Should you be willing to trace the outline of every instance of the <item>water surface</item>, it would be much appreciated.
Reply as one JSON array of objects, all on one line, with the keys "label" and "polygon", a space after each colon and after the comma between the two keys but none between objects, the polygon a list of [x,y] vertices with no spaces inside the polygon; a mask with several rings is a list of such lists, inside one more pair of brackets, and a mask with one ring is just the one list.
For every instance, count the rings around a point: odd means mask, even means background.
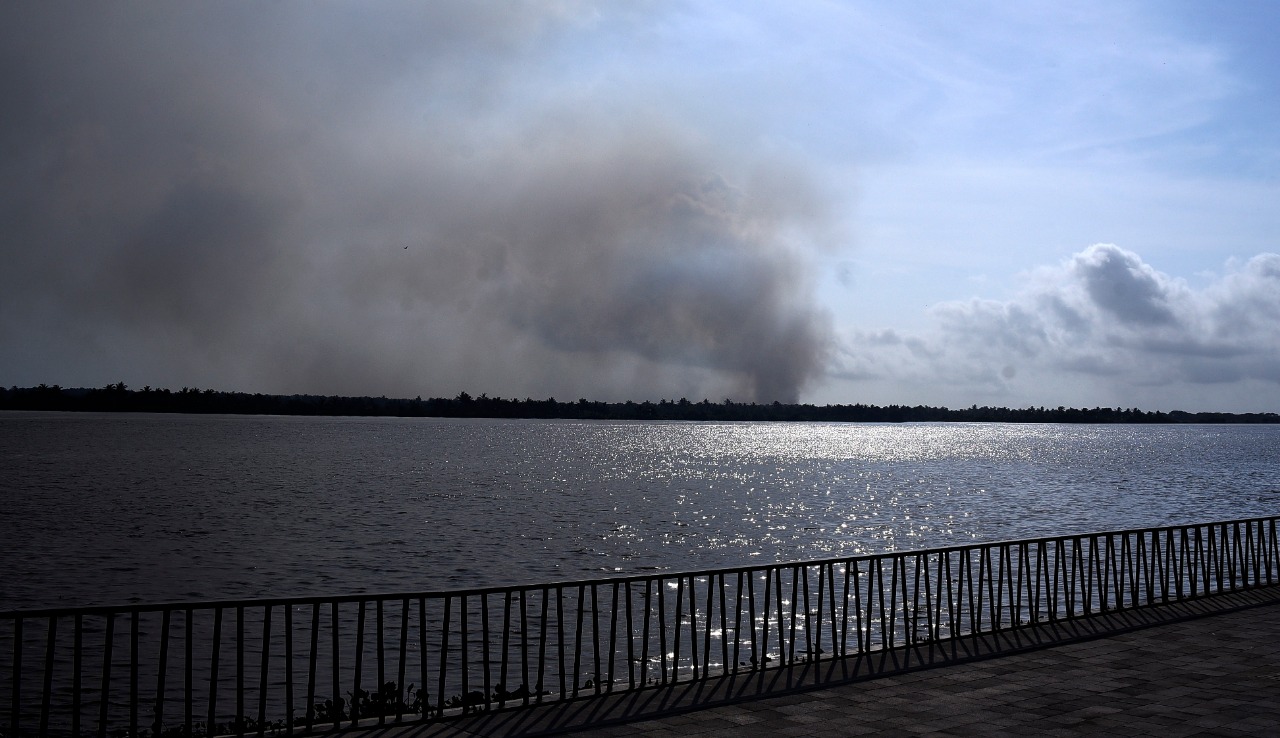
[{"label": "water surface", "polygon": [[0,608],[303,594],[399,591],[598,577],[626,573],[803,559],[1065,533],[1236,518],[1280,513],[1280,426],[1130,426],[939,424],[683,423],[0,413]]}]

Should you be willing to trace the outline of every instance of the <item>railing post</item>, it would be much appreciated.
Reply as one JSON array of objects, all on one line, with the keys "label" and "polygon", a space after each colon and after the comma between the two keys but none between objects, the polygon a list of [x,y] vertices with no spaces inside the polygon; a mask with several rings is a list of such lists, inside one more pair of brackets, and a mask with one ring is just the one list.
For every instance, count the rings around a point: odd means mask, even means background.
[{"label": "railing post", "polygon": [[306,703],[306,728],[309,733],[314,726],[317,680],[318,647],[321,612],[321,606],[318,602],[312,604],[312,611],[308,665],[308,685]]},{"label": "railing post", "polygon": [[[1188,563],[1189,545],[1189,536],[1186,526],[1179,529],[1177,557],[1176,558],[1175,588],[1176,600],[1181,601],[1187,593],[1186,580],[1194,576]],[[1171,531],[1168,544],[1172,545],[1174,538]]]},{"label": "railing post", "polygon": [[751,570],[738,572],[737,591],[737,601],[735,607],[735,638],[734,661],[735,670],[741,663],[740,657],[742,601],[743,584],[744,578],[747,586],[748,604],[748,629],[750,636],[753,662],[756,651],[755,610],[753,574]]},{"label": "railing post", "polygon": [[[377,684],[368,689],[366,634],[369,597],[309,598],[36,611],[4,615],[0,671],[13,682],[6,688],[8,732],[28,735],[79,732],[86,693],[96,700],[98,736],[168,732],[266,734],[267,729],[306,732],[400,719],[420,707],[422,721],[440,717],[446,704],[471,712],[661,683],[706,679],[718,657],[726,674],[742,667],[757,670],[900,647],[916,648],[950,635],[954,657],[961,637],[1273,584],[1280,569],[1280,516],[1064,536],[721,570],[423,594],[373,596]],[[293,609],[311,607],[309,643],[295,656]],[[295,719],[295,659],[306,659],[305,721]],[[322,608],[329,608],[330,661],[320,665]],[[235,610],[235,644],[223,644],[223,616]],[[316,695],[320,669],[330,669],[331,699]],[[398,621],[398,662],[390,667],[387,638]],[[411,598],[417,598],[417,654],[411,653]],[[97,669],[102,658],[99,687],[82,688],[83,671]],[[385,602],[393,597],[401,603],[399,620],[388,626]],[[419,679],[416,703],[405,679],[415,657]],[[500,646],[490,596],[503,597]],[[183,642],[174,645],[175,612],[184,613]],[[600,598],[612,592],[607,623],[602,622]],[[126,658],[115,653],[127,637],[128,677],[120,675]],[[234,675],[221,664],[224,648],[230,659],[234,650]],[[524,679],[519,683],[512,660],[518,649]],[[115,631],[118,618],[128,618],[128,636]],[[283,635],[274,623],[277,605],[282,608]],[[354,657],[354,666],[342,667],[343,651]],[[167,677],[174,658],[182,676]],[[855,629],[855,648],[848,648],[849,628]],[[837,587],[837,566],[843,569],[843,586]],[[528,597],[541,598],[532,613]],[[283,674],[271,674],[281,657]],[[769,654],[776,633],[778,655]],[[520,619],[511,612],[518,596]],[[256,660],[259,672],[245,676]],[[627,678],[618,672],[625,658]]]},{"label": "railing post", "polygon": [[1150,553],[1152,560],[1150,569],[1152,578],[1148,587],[1148,598],[1146,604],[1154,604],[1159,598],[1166,602],[1168,601],[1168,589],[1167,582],[1169,574],[1169,566],[1168,557],[1171,552],[1169,546],[1170,541],[1165,540],[1163,548],[1158,529],[1149,532],[1151,540]]},{"label": "railing post", "polygon": [[[830,629],[831,643],[830,648],[834,657],[843,657],[843,652],[836,648],[839,642],[837,636],[838,631],[836,619],[837,615],[835,584],[835,563],[829,563],[827,567],[828,605],[830,612]],[[840,607],[841,617],[843,617],[845,603],[842,602]]]},{"label": "railing post", "polygon": [[1049,622],[1056,622],[1058,618],[1060,583],[1066,580],[1065,558],[1063,542],[1060,538],[1053,541],[1052,549],[1046,547],[1046,554],[1052,560],[1045,563],[1052,569],[1052,581],[1047,583],[1049,593],[1047,606]]},{"label": "railing post", "polygon": [[696,592],[696,578],[690,574],[689,579],[688,596],[690,624],[689,629],[689,646],[693,678],[695,680],[699,679],[701,675],[698,648],[697,619]]},{"label": "railing post", "polygon": [[[48,617],[49,622],[46,637],[46,649],[44,665],[44,682],[42,696],[39,734],[43,737],[48,735],[49,727],[49,715],[52,699],[54,660],[55,647],[57,639],[57,615],[52,615]],[[15,699],[15,707],[19,704]]]},{"label": "railing post", "polygon": [[558,585],[555,589],[556,597],[555,597],[557,625],[557,652],[558,658],[557,663],[561,700],[568,693],[566,680],[567,676],[566,671],[564,612],[565,599],[563,586]]},{"label": "railing post", "polygon": [[470,700],[470,673],[469,652],[470,648],[469,637],[469,597],[465,594],[461,594],[457,597],[458,601],[459,637],[458,651],[459,670],[461,681],[461,691],[459,697],[461,711],[465,713],[471,711]]},{"label": "railing post", "polygon": [[1280,569],[1280,536],[1277,535],[1277,518],[1272,518],[1265,522],[1269,529],[1269,537],[1270,545],[1266,547],[1267,577],[1267,583],[1271,584],[1275,583],[1277,574]]},{"label": "railing post", "polygon": [[263,607],[262,633],[259,688],[258,720],[258,736],[264,735],[266,728],[266,714],[271,627],[272,613],[271,604]]},{"label": "railing post", "polygon": [[[184,643],[185,663],[184,736],[191,736],[194,732],[194,635],[193,630],[194,622],[194,608],[188,606],[185,610],[184,625]],[[73,730],[73,735],[79,735],[78,724]],[[79,667],[77,663],[76,670],[78,678]],[[78,708],[76,717],[78,721]]]},{"label": "railing post", "polygon": [[245,697],[244,682],[244,648],[246,636],[245,630],[244,605],[237,605],[236,610],[236,622],[237,626],[236,639],[236,713],[234,719],[237,735],[244,736],[246,726],[244,722],[245,712],[244,701]]},{"label": "railing post", "polygon": [[442,716],[445,708],[445,693],[447,681],[449,655],[448,653],[452,598],[445,595],[444,604],[443,621],[441,631],[441,640],[437,689],[437,708]]},{"label": "railing post", "polygon": [[498,696],[499,707],[505,707],[510,686],[508,678],[511,620],[511,614],[512,592],[506,591],[503,598],[503,625],[501,651],[501,659],[499,677],[499,684],[502,689]]},{"label": "railing post", "polygon": [[375,600],[375,650],[377,665],[377,679],[375,685],[374,694],[377,699],[378,711],[378,723],[381,725],[385,724],[386,714],[386,706],[383,700],[387,695],[383,695],[383,686],[386,682],[385,671],[384,646],[384,600],[380,597]]},{"label": "railing post", "polygon": [[[706,576],[706,598],[703,646],[702,657],[702,666],[704,675],[710,676],[711,645],[714,616],[714,595],[716,575],[712,573]],[[728,637],[723,627],[720,632],[722,642]],[[696,581],[691,575],[691,582]]]},{"label": "railing post", "polygon": [[1119,534],[1121,542],[1121,551],[1115,551],[1116,544],[1112,537],[1108,536],[1108,545],[1110,556],[1113,562],[1112,569],[1112,586],[1117,609],[1123,609],[1123,598],[1125,587],[1124,570],[1122,557],[1123,541],[1127,539],[1126,533]]},{"label": "railing post", "polygon": [[[1140,531],[1135,534],[1136,542],[1130,545],[1130,534],[1124,534],[1122,538],[1121,551],[1121,568],[1128,580],[1128,589],[1130,606],[1138,606],[1141,602],[1141,593],[1144,576],[1143,571],[1143,553],[1145,549],[1145,535]],[[1148,577],[1148,588],[1147,601],[1149,602],[1152,596],[1150,592],[1150,581]]]},{"label": "railing post", "polygon": [[163,730],[163,722],[169,637],[171,612],[170,608],[165,608],[162,614],[160,652],[157,676],[156,699],[154,708],[153,735],[159,735]]},{"label": "railing post", "polygon": [[[845,571],[844,584],[841,589],[840,604],[840,648],[838,648],[838,655],[845,656],[849,655],[849,609],[854,610],[854,617],[855,629],[861,622],[861,614],[858,609],[858,591],[854,590],[854,603],[849,601],[849,587],[854,561],[846,560],[844,566]],[[860,627],[856,633],[858,637],[858,650],[860,651],[863,644]],[[834,635],[831,640],[836,640]]]},{"label": "railing post", "polygon": [[341,723],[346,716],[345,702],[341,695],[341,653],[339,603],[335,600],[331,605],[331,643],[332,649],[331,656],[332,712],[331,719],[335,730],[342,727]]},{"label": "railing post", "polygon": [[[591,587],[592,619],[593,669],[592,681],[594,693],[598,695],[601,691],[602,665],[600,645],[599,602],[598,604],[599,589],[598,585],[593,583]],[[610,641],[610,653],[612,656],[612,641]]]},{"label": "railing post", "polygon": [[1222,566],[1221,557],[1218,550],[1218,539],[1215,526],[1211,524],[1207,526],[1208,530],[1208,539],[1207,544],[1210,557],[1210,564],[1213,576],[1212,589],[1210,584],[1206,584],[1206,594],[1215,593],[1221,591],[1222,573]]},{"label": "railing post", "polygon": [[1028,544],[1020,542],[1017,546],[1016,566],[1017,576],[1016,596],[1014,606],[1014,616],[1015,626],[1023,626],[1023,616],[1024,596],[1025,594],[1028,613],[1026,620],[1027,625],[1035,621],[1030,613],[1033,597],[1031,593],[1033,577],[1028,575],[1028,571],[1031,567]]},{"label": "railing post", "polygon": [[771,600],[773,588],[771,586],[773,569],[764,568],[764,586],[763,619],[760,625],[760,650],[755,652],[755,669],[763,669],[765,659],[769,651],[769,604]]},{"label": "railing post", "polygon": [[[983,545],[978,548],[979,559],[978,572],[978,592],[976,604],[979,620],[971,625],[976,629],[983,629],[984,616],[983,605],[985,595],[988,609],[994,601],[992,565],[990,559],[991,545]],[[993,629],[998,628],[998,616],[985,617],[985,621],[990,623]]]},{"label": "railing post", "polygon": [[793,565],[789,567],[791,582],[791,590],[788,635],[786,653],[782,654],[781,664],[792,664],[797,661],[796,652],[796,633],[798,626],[798,610],[801,597],[800,592],[803,569],[802,565]]},{"label": "railing post", "polygon": [[645,686],[647,682],[647,675],[649,644],[649,627],[654,598],[652,594],[652,579],[646,579],[643,599],[644,609],[642,620],[641,653],[639,667],[639,680],[641,686]]},{"label": "railing post", "polygon": [[294,710],[294,663],[293,640],[293,608],[292,604],[285,604],[283,609],[284,648],[285,654],[284,662],[285,668],[285,714],[284,718],[286,731],[292,732],[294,728],[293,714]]},{"label": "railing post", "polygon": [[129,706],[131,735],[138,735],[139,669],[139,621],[140,615],[139,611],[134,610],[131,617],[130,638],[130,699]]},{"label": "railing post", "polygon": [[[915,588],[918,597],[920,587],[921,573],[923,569],[926,630],[925,641],[931,644],[929,653],[931,660],[933,652],[932,643],[938,639],[938,634],[935,629],[936,625],[934,603],[932,595],[933,589],[931,585],[929,574],[929,563],[927,554],[917,554]],[[920,609],[918,604],[916,608],[917,618]]]},{"label": "railing post", "polygon": [[[402,599],[401,613],[399,627],[400,637],[398,655],[396,720],[398,721],[402,718],[406,699],[408,695],[406,683],[407,658],[408,654],[409,610],[410,606],[408,597]],[[292,664],[291,646],[287,640],[285,649],[291,653],[286,663]],[[288,613],[286,609],[286,629],[288,629]]]},{"label": "railing post", "polygon": [[[629,688],[636,688],[634,650],[634,627],[633,604],[631,590],[632,580],[624,582],[625,608],[625,623],[627,638],[626,648],[627,656],[628,684]],[[643,663],[640,667],[641,675],[641,682],[643,685]]]},{"label": "railing post", "polygon": [[[730,651],[728,642],[729,634],[726,606],[726,600],[725,589],[727,585],[725,574],[721,573],[717,589],[721,631],[722,673],[727,674],[736,667],[736,663],[730,664]],[[736,661],[736,647],[738,639],[738,630],[736,622],[733,632],[735,647],[734,652]],[[741,574],[739,571],[738,578],[739,586],[741,581]]]},{"label": "railing post", "polygon": [[[845,629],[842,633],[842,653],[847,653],[847,631],[849,610],[852,609],[854,616],[855,633],[857,644],[857,650],[859,654],[865,653],[863,646],[863,635],[862,601],[860,587],[860,574],[857,558],[846,564],[844,584],[844,623]],[[851,583],[853,587],[853,596],[851,601],[849,595]]]},{"label": "railing post", "polygon": [[1004,544],[997,544],[995,554],[996,560],[994,572],[989,572],[994,588],[994,593],[992,597],[993,617],[993,630],[1000,630],[1003,626],[1003,618],[1004,598],[1006,583],[1006,573],[1011,574],[1007,565],[1009,557],[1008,546]]},{"label": "railing post", "polygon": [[361,709],[366,700],[361,688],[362,684],[365,628],[366,624],[366,602],[362,597],[357,604],[357,619],[356,638],[354,652],[354,668],[352,697],[349,709],[349,718],[351,727],[358,727],[361,714]]},{"label": "railing post", "polygon": [[1194,529],[1194,548],[1191,558],[1192,574],[1190,578],[1191,590],[1191,597],[1199,596],[1202,584],[1205,592],[1208,592],[1208,562],[1206,558],[1204,537],[1201,526],[1197,525]]},{"label": "railing post", "polygon": [[223,607],[214,607],[214,633],[211,656],[209,687],[209,694],[207,710],[206,733],[211,734],[216,728],[216,708],[221,648],[221,636]]},{"label": "railing post", "polygon": [[1239,522],[1233,522],[1231,525],[1232,537],[1231,574],[1230,578],[1232,591],[1235,591],[1238,587],[1237,581],[1243,576],[1245,580],[1244,585],[1247,586],[1247,564],[1244,560],[1243,542]]},{"label": "railing post", "polygon": [[[1254,535],[1252,522],[1245,522],[1246,543],[1245,546],[1247,562],[1253,563],[1253,579],[1252,586],[1257,586],[1261,580],[1260,571],[1260,562]],[[1246,565],[1246,572],[1248,568]]]},{"label": "railing post", "polygon": [[[418,693],[422,703],[422,713],[425,717],[433,709],[429,702],[430,689],[428,683],[429,668],[428,661],[429,650],[427,646],[425,597],[421,596],[418,599],[418,628],[419,656],[419,686]],[[443,706],[438,703],[434,708],[438,717]]]},{"label": "railing post", "polygon": [[[890,554],[889,562],[890,566],[890,594],[888,616],[888,632],[887,647],[891,649],[896,646],[896,629],[898,608],[899,586],[899,572],[902,568],[903,560],[900,554]],[[904,635],[908,616],[906,609],[905,591],[903,592],[903,615]],[[902,589],[906,590],[904,580]],[[902,573],[905,579],[905,569]]]},{"label": "railing post", "polygon": [[776,627],[779,653],[778,665],[790,663],[790,655],[787,651],[784,635],[784,610],[782,576],[783,567],[781,565],[773,567],[774,575],[775,604],[776,612]]},{"label": "railing post", "polygon": [[[816,631],[811,648],[810,659],[814,660],[818,659],[824,651],[822,647],[823,625],[823,605],[828,599],[825,594],[828,581],[828,564],[818,563],[818,572],[817,602],[816,613]],[[831,620],[834,625],[834,607],[831,607]],[[806,616],[806,632],[809,628],[808,616]]]},{"label": "railing post", "polygon": [[[20,735],[21,717],[21,686],[23,679],[22,669],[23,643],[23,618],[20,616],[14,619],[14,634],[13,647],[11,696],[10,711],[10,734],[15,737]],[[100,728],[100,733],[104,731],[104,728]]]},{"label": "railing post", "polygon": [[585,617],[585,585],[579,584],[577,588],[576,605],[575,610],[576,622],[573,655],[573,681],[572,696],[578,696],[580,687],[584,621]]},{"label": "railing post", "polygon": [[[939,601],[939,625],[941,625],[941,602],[945,590],[947,601],[947,613],[948,635],[953,640],[958,634],[960,613],[956,595],[956,583],[951,565],[952,551],[942,551],[939,555],[938,584],[937,589]],[[952,643],[954,657],[956,645],[954,639]]]},{"label": "railing post", "polygon": [[1048,587],[1048,579],[1050,579],[1050,567],[1048,567],[1048,543],[1042,540],[1036,543],[1036,569],[1033,570],[1036,577],[1036,597],[1034,597],[1033,613],[1034,613],[1033,623],[1042,623],[1041,606],[1046,598],[1046,591]]},{"label": "railing post", "polygon": [[[612,586],[610,625],[609,633],[607,674],[608,678],[608,692],[612,692],[615,680],[616,647],[617,613],[619,598],[619,584],[615,581]],[[628,645],[631,640],[628,636]]]},{"label": "railing post", "polygon": [[[74,618],[73,652],[72,661],[72,701],[71,732],[72,736],[80,736],[81,708],[83,636],[83,617],[82,613],[77,613]],[[190,702],[191,683],[188,675],[187,685],[188,703]],[[190,675],[190,646],[188,645],[187,657],[188,669]],[[190,724],[190,707],[188,706],[188,718],[186,722]],[[15,699],[14,706],[18,705]]]},{"label": "railing post", "polygon": [[[875,567],[875,582],[877,586],[878,602],[880,609],[880,645],[892,648],[893,644],[891,631],[886,631],[886,624],[892,622],[886,610],[885,597],[885,590],[883,578],[883,558],[878,556],[874,559]],[[869,578],[868,587],[872,584],[869,571]],[[872,618],[868,615],[868,625]],[[869,597],[869,609],[871,604]]]},{"label": "railing post", "polygon": [[[674,683],[678,681],[680,657],[681,652],[682,618],[681,610],[683,605],[684,591],[684,580],[682,576],[676,575],[676,594],[673,623],[673,649],[670,680]],[[664,643],[663,652],[663,667],[664,681],[666,680],[666,662],[667,652]],[[665,593],[666,587],[663,581],[660,591]],[[661,609],[664,618],[666,609],[664,604]],[[663,627],[664,635],[667,629]]]}]

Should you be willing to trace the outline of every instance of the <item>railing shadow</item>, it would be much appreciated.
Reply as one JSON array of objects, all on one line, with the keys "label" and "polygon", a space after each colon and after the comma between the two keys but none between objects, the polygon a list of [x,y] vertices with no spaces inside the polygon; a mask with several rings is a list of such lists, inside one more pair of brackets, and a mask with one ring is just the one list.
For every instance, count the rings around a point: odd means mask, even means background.
[{"label": "railing shadow", "polygon": [[844,686],[875,679],[1113,636],[1134,631],[1259,607],[1280,606],[1280,585],[1246,591],[1213,595],[1194,600],[1134,608],[1049,623],[1024,626],[851,656],[707,678],[697,681],[658,686],[611,695],[459,717],[433,723],[349,729],[342,733],[362,738],[434,738],[448,736],[530,736],[563,734],[672,717],[693,711],[761,699]]}]

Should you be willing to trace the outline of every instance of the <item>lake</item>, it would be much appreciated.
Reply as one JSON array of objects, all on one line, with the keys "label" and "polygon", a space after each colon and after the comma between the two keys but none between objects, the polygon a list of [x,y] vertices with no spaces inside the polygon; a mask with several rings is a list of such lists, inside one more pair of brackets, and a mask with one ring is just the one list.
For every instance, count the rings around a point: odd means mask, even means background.
[{"label": "lake", "polygon": [[722,423],[546,421],[0,413],[0,609],[241,597],[421,590],[593,578],[655,570],[681,570],[930,547],[982,541],[1277,514],[1280,510],[1280,426]]}]

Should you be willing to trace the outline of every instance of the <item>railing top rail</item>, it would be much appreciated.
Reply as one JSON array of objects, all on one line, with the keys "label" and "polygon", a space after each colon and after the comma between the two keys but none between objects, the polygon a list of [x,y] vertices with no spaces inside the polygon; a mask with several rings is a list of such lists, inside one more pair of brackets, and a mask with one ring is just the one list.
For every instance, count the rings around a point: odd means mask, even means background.
[{"label": "railing top rail", "polygon": [[614,577],[478,587],[399,592],[376,592],[339,595],[316,595],[124,604],[22,609],[0,611],[0,620],[97,615],[196,610],[229,609],[243,607],[292,606],[467,596],[633,583],[656,580],[754,572],[774,569],[874,561],[901,557],[963,552],[1004,547],[1054,543],[1094,538],[1112,537],[1271,522],[1280,524],[1280,515],[1259,517],[1056,535],[1044,537],[975,542],[968,544],[802,560],[784,561],[705,569],[655,572]]}]

